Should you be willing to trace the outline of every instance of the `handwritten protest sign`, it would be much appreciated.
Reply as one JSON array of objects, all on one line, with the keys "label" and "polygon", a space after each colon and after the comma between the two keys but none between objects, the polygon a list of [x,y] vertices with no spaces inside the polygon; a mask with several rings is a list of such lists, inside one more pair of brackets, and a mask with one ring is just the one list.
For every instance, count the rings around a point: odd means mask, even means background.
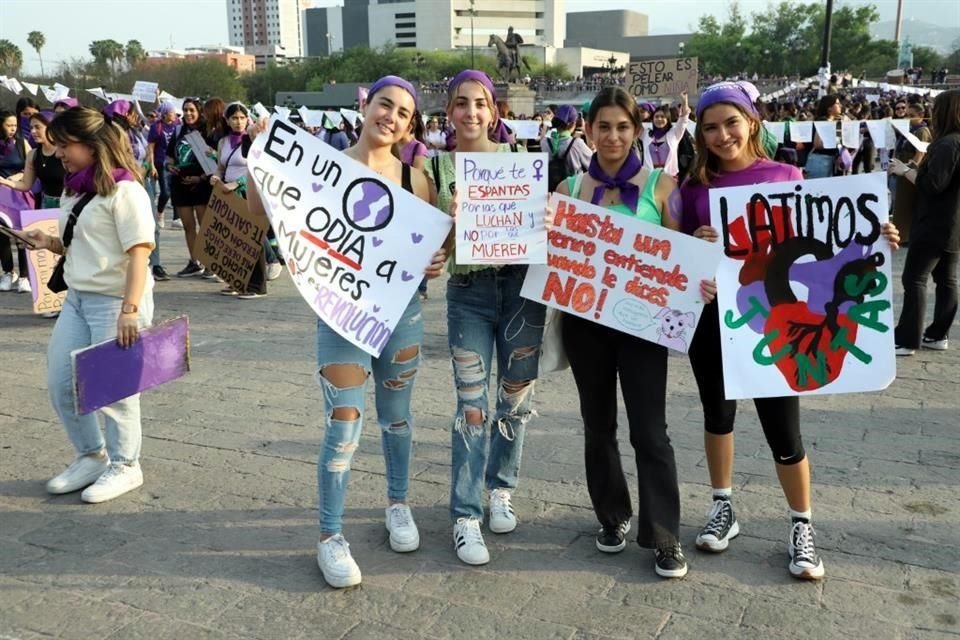
[{"label": "handwritten protest sign", "polygon": [[547,255],[546,231],[543,220],[547,201],[547,155],[543,153],[519,154],[457,153],[456,158],[457,209],[456,260],[458,264],[545,264]]},{"label": "handwritten protest sign", "polygon": [[541,131],[541,123],[533,120],[512,120],[502,119],[505,124],[514,134],[517,140],[522,140],[539,139]]},{"label": "handwritten protest sign", "polygon": [[212,193],[194,245],[194,254],[203,265],[219,276],[236,291],[246,290],[255,266],[260,258],[263,242],[269,223],[262,217],[250,213],[246,200],[234,192],[228,192],[219,184]]},{"label": "handwritten protest sign", "polygon": [[185,315],[142,330],[133,346],[126,349],[119,346],[114,338],[71,353],[75,393],[75,408],[78,414],[85,415],[123,399],[186,375],[190,369],[189,319]]},{"label": "handwritten protest sign", "polygon": [[889,217],[885,174],[872,174],[710,190],[711,223],[719,232],[725,255],[717,275],[726,396],[731,399],[876,390],[886,388],[895,377],[890,250],[880,228]]},{"label": "handwritten protest sign", "polygon": [[435,251],[442,245],[452,224],[452,219],[376,173],[304,131],[274,116],[268,124],[268,130],[257,137],[248,157],[250,171],[298,290],[318,316],[341,336],[374,356],[379,355],[411,300]]},{"label": "handwritten protest sign", "polygon": [[[49,313],[61,310],[67,292],[55,293],[49,290],[46,285],[56,266],[60,257],[48,250],[32,250],[27,252],[28,264],[28,274],[32,290],[33,302],[33,312],[38,313]],[[39,231],[51,236],[59,237],[58,219],[60,213],[60,209],[42,209],[40,210],[24,210],[20,212],[20,219],[24,232]]]},{"label": "handwritten protest sign", "polygon": [[691,93],[696,92],[698,79],[698,57],[681,57],[675,58],[635,61],[630,63],[625,80],[627,90],[636,97],[653,97],[676,96],[685,91]]},{"label": "handwritten protest sign", "polygon": [[159,91],[159,84],[155,82],[143,81],[136,81],[131,92],[135,99],[150,104],[157,103]]},{"label": "handwritten protest sign", "polygon": [[549,232],[549,252],[547,266],[530,266],[520,294],[524,297],[681,352],[687,352],[703,307],[699,286],[700,280],[712,278],[722,255],[719,246],[581,201],[555,194],[551,201],[555,210],[554,229]]}]

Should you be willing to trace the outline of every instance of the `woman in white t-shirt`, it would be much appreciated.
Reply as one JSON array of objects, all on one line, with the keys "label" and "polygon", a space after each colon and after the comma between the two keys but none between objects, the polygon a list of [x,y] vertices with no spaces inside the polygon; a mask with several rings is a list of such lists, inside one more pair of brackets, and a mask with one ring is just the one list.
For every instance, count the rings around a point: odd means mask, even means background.
[{"label": "woman in white t-shirt", "polygon": [[[91,414],[79,415],[74,404],[71,352],[115,337],[120,347],[129,348],[137,341],[139,330],[151,323],[153,312],[153,280],[147,265],[154,242],[154,223],[150,199],[140,181],[138,166],[125,133],[97,111],[76,106],[58,115],[46,130],[67,173],[60,205],[59,238],[35,231],[26,235],[34,247],[64,255],[64,277],[69,289],[48,346],[48,388],[52,404],[63,424],[77,456],[64,472],[47,482],[48,493],[62,494],[84,489],[80,499],[90,503],[105,502],[144,484],[138,461],[141,447],[141,427],[139,395],[131,396]],[[105,438],[98,424],[97,413],[102,415],[105,425]]]},{"label": "woman in white t-shirt", "polygon": [[427,121],[427,129],[425,134],[424,141],[428,149],[427,156],[433,158],[439,151],[446,151],[446,136],[444,132],[440,127],[439,122],[434,116]]}]

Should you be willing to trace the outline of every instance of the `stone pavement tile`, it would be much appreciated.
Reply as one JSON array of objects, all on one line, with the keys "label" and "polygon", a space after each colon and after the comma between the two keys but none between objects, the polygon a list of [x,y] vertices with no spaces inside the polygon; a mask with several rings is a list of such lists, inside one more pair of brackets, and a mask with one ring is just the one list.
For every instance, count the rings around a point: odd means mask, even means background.
[{"label": "stone pavement tile", "polygon": [[572,640],[576,637],[578,625],[568,625],[551,618],[541,618],[529,610],[525,611],[522,617],[504,617],[497,610],[484,607],[481,601],[475,606],[458,605],[449,607],[430,625],[424,625],[423,630],[424,637],[442,640],[460,640],[465,637],[464,630],[469,630],[470,640],[502,640],[508,638],[523,638],[523,640]]},{"label": "stone pavement tile", "polygon": [[[59,592],[44,592],[25,600],[10,608],[4,610],[2,625],[9,629],[8,633],[16,637],[20,631],[32,632],[65,640],[86,640],[105,637],[137,618],[142,614],[133,608],[117,604],[96,607],[95,602],[71,593]],[[91,615],[95,610],[98,615]]]},{"label": "stone pavement tile", "polygon": [[40,590],[36,585],[21,581],[5,574],[0,577],[0,633],[2,633],[2,622],[4,619],[3,611],[13,607],[21,602],[36,596]]},{"label": "stone pavement tile", "polygon": [[43,591],[64,592],[73,592],[90,601],[102,599],[104,589],[123,587],[136,576],[145,574],[143,570],[136,565],[126,565],[105,560],[101,558],[90,558],[73,553],[51,552],[40,559],[35,559],[7,572],[22,582],[34,585]]},{"label": "stone pavement tile", "polygon": [[[397,591],[363,583],[357,587],[345,590],[327,588],[317,596],[313,605],[327,613],[333,613],[356,621],[363,620],[379,622],[408,631],[427,629],[437,621],[445,616],[446,611],[457,607],[444,599],[413,593],[406,589]],[[478,601],[484,601],[483,596],[478,596]]]},{"label": "stone pavement tile", "polygon": [[772,600],[761,596],[754,599],[747,607],[741,625],[760,629],[793,630],[795,634],[800,630],[820,629],[827,633],[836,633],[839,629],[846,638],[870,638],[874,640],[897,640],[904,637],[906,627],[893,625],[887,622],[874,619],[873,609],[869,614],[832,611],[820,606],[809,606],[788,603],[781,600]]},{"label": "stone pavement tile", "polygon": [[422,630],[412,631],[402,630],[386,624],[375,622],[360,621],[357,625],[350,629],[340,640],[420,640],[431,637],[423,633]]},{"label": "stone pavement tile", "polygon": [[[479,603],[508,617],[522,615],[527,605],[537,594],[539,587],[529,582],[516,579],[498,562],[489,572],[485,569],[490,566],[458,572],[436,571],[418,571],[403,587],[405,592],[422,595],[449,601],[451,606],[466,605],[471,606]],[[505,580],[509,581],[509,585],[505,585]]]},{"label": "stone pavement tile", "polygon": [[[3,551],[0,555],[0,572],[7,574],[15,574],[15,570],[20,567],[31,564],[39,559],[54,553],[48,549],[22,542],[12,538],[0,537],[0,547]],[[11,517],[8,513],[4,513],[3,518]]]},{"label": "stone pavement tile", "polygon": [[142,576],[121,587],[103,589],[102,595],[103,605],[122,604],[137,610],[151,612],[160,616],[166,621],[175,620],[202,626],[206,625],[222,611],[240,601],[246,594],[233,590],[227,590],[193,578],[185,579],[171,578],[163,576]]},{"label": "stone pavement tile", "polygon": [[901,626],[908,626],[960,633],[960,619],[956,603],[926,598],[922,591],[908,588],[904,590],[890,590],[837,579],[832,579],[824,583],[822,605],[827,609],[846,612],[856,615],[865,611],[871,611],[876,619],[888,621]]},{"label": "stone pavement tile", "polygon": [[319,602],[314,602],[312,606],[293,606],[285,599],[277,599],[260,595],[251,595],[223,609],[219,616],[209,620],[208,626],[217,630],[227,637],[254,638],[266,640],[309,638],[342,638],[357,622],[357,615],[341,615],[328,610]]},{"label": "stone pavement tile", "polygon": [[54,519],[38,528],[22,535],[20,540],[46,549],[80,555],[92,559],[110,552],[126,542],[126,536],[110,529],[92,512],[85,517],[66,516]]},{"label": "stone pavement tile", "polygon": [[685,579],[677,581],[667,581],[651,573],[643,577],[631,575],[632,580],[621,581],[607,597],[612,598],[620,595],[623,599],[623,605],[629,609],[643,607],[676,612],[684,612],[722,627],[726,625],[738,625],[744,610],[753,597],[747,592],[709,585],[699,581],[709,576],[689,573]]},{"label": "stone pavement tile", "polygon": [[[228,635],[201,625],[191,624],[170,618],[169,616],[151,613],[145,613],[134,621],[106,636],[101,640],[227,640],[238,639],[242,637],[238,635]],[[244,636],[249,639],[255,636]]]},{"label": "stone pavement tile", "polygon": [[907,585],[912,591],[922,593],[924,597],[942,600],[956,604],[960,602],[960,577],[954,572],[911,566],[904,567],[907,575]]},{"label": "stone pavement tile", "polygon": [[906,588],[910,566],[886,561],[868,556],[861,553],[856,554],[846,553],[839,550],[833,550],[827,554],[823,554],[827,577],[831,580],[835,578],[850,582],[893,590],[902,590]]},{"label": "stone pavement tile", "polygon": [[[604,597],[616,588],[620,578],[633,568],[625,566],[622,558],[600,553],[594,546],[595,556],[588,559],[569,556],[558,557],[554,551],[545,551],[517,550],[509,548],[498,554],[495,561],[491,561],[492,569],[499,573],[509,575],[509,579],[531,584],[551,591],[564,591],[569,594],[579,594],[583,597]],[[593,539],[578,541],[578,544],[593,546]]]},{"label": "stone pavement tile", "polygon": [[[673,612],[664,626],[656,636],[657,640],[689,640],[697,638],[743,638],[745,629],[739,626],[738,621],[730,622],[721,622],[716,619],[701,617],[701,611],[694,608],[683,609],[683,616]],[[736,617],[739,618],[739,610]],[[789,637],[785,635],[781,638]]]},{"label": "stone pavement tile", "polygon": [[624,606],[622,600],[616,599],[617,594],[613,592],[610,598],[572,594],[564,590],[544,590],[525,609],[524,616],[553,622],[577,628],[591,633],[627,636],[633,636],[639,638],[654,637],[668,619],[669,611],[641,605]]}]

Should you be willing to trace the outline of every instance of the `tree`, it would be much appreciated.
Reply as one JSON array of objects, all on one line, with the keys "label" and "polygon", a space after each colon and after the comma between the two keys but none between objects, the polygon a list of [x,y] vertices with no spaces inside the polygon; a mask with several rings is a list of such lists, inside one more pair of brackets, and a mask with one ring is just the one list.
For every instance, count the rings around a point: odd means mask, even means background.
[{"label": "tree", "polygon": [[139,41],[134,39],[127,42],[124,53],[127,64],[129,68],[133,68],[146,59],[147,55],[145,49]]},{"label": "tree", "polygon": [[40,62],[41,72],[41,77],[45,76],[41,51],[45,44],[45,37],[43,33],[39,31],[31,31],[28,35],[27,41],[30,46],[36,50]]},{"label": "tree", "polygon": [[177,96],[193,96],[202,97],[219,96],[228,101],[238,100],[243,101],[247,99],[247,93],[235,70],[219,60],[207,58],[173,60],[161,63],[143,63],[117,77],[116,87],[131,87],[136,80],[149,79],[156,82],[166,91]]},{"label": "tree", "polygon": [[23,57],[21,49],[10,41],[5,39],[0,39],[0,71],[5,75],[15,76],[19,74],[23,64]]}]

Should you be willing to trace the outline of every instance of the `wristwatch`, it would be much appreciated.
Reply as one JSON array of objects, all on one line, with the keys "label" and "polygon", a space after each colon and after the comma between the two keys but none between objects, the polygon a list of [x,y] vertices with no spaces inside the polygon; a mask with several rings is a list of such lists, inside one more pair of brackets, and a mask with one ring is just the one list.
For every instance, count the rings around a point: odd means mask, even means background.
[{"label": "wristwatch", "polygon": [[128,302],[123,302],[121,308],[121,314],[134,314],[138,313],[138,305]]}]

